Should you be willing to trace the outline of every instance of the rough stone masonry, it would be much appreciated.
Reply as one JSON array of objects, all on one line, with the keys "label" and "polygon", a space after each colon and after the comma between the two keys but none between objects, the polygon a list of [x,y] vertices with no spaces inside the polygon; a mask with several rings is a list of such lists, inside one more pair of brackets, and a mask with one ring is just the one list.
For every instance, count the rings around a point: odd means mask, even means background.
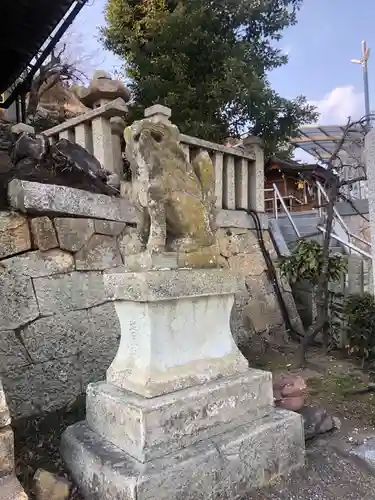
[{"label": "rough stone masonry", "polygon": [[[47,412],[62,407],[84,392],[88,383],[103,379],[105,373],[116,353],[120,336],[120,326],[112,303],[105,297],[102,275],[104,271],[123,265],[129,256],[139,250],[135,232],[136,215],[132,206],[124,199],[95,194],[67,187],[15,180],[9,186],[9,200],[13,210],[0,212],[0,372],[8,398],[12,416],[17,417]],[[245,346],[254,335],[283,325],[283,318],[271,283],[268,278],[256,235],[244,213],[221,211],[218,218],[219,263],[221,267],[241,271],[246,279],[247,289],[236,293],[235,309],[232,314],[232,331],[237,343]],[[298,326],[299,319],[288,285],[279,280],[291,316]],[[268,250],[277,258],[267,231],[263,232]]]}]

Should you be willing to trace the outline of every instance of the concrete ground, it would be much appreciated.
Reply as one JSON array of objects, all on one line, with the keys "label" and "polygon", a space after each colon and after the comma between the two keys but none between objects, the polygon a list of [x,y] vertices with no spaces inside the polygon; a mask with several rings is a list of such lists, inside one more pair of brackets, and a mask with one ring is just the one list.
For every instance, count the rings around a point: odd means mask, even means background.
[{"label": "concrete ground", "polygon": [[253,500],[336,500],[340,499],[347,500],[375,500],[375,469],[373,470],[363,461],[349,454],[350,447],[344,446],[340,440],[331,436],[310,444],[307,448],[306,461],[306,467],[298,471],[291,473],[289,477],[279,482],[268,489],[255,492],[246,498]]}]

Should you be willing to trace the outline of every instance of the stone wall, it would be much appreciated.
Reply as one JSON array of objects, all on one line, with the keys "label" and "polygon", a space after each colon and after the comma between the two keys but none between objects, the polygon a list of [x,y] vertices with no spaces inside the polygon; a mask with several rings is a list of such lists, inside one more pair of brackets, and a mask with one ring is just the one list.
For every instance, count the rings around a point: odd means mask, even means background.
[{"label": "stone wall", "polygon": [[[232,330],[236,343],[242,348],[246,348],[264,333],[270,333],[277,330],[284,330],[285,324],[279,301],[275,292],[275,286],[271,281],[261,249],[256,231],[247,227],[221,227],[218,232],[220,251],[221,266],[232,269],[243,274],[247,291],[237,294],[232,317]],[[277,255],[268,230],[262,230],[265,246],[275,265],[277,277],[277,284],[282,295],[292,327],[299,333],[303,332],[302,324],[294,302],[290,286],[280,275],[277,268]]]},{"label": "stone wall", "polygon": [[[128,255],[136,250],[134,215],[126,200],[117,199],[60,186],[53,186],[15,180],[10,184],[9,195],[14,212],[0,212],[0,371],[12,415],[18,417],[51,411],[72,401],[85,390],[87,383],[103,379],[117,349],[120,331],[113,304],[106,301],[102,278],[103,272],[121,266]],[[236,341],[241,345],[248,345],[256,334],[283,326],[284,321],[273,287],[268,278],[265,263],[250,218],[244,212],[222,211],[218,217],[221,265],[243,273],[248,291],[238,295],[233,313],[232,329]],[[286,303],[297,326],[299,321],[289,287],[280,281]],[[276,255],[264,222],[263,237],[273,259]]]}]

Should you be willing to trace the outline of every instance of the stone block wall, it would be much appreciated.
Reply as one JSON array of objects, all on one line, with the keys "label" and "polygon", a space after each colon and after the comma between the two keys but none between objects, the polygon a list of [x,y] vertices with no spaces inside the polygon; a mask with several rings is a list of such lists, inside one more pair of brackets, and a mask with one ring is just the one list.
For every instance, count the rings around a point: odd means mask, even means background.
[{"label": "stone block wall", "polygon": [[[243,274],[247,291],[237,294],[232,315],[232,330],[236,343],[241,347],[246,349],[261,334],[286,328],[280,305],[275,290],[275,285],[271,282],[267,268],[260,246],[257,234],[254,229],[234,227],[221,227],[218,232],[218,237],[220,249],[220,262],[222,267],[230,268]],[[290,319],[292,326],[297,332],[302,333],[303,327],[292,294],[290,286],[280,275],[277,268],[277,262],[278,258],[268,230],[262,230],[265,246],[276,267],[277,283]]]},{"label": "stone block wall", "polygon": [[[9,198],[13,211],[0,212],[0,372],[12,416],[16,418],[47,412],[62,407],[84,392],[88,383],[104,379],[105,373],[116,353],[120,335],[120,328],[113,304],[105,299],[102,274],[126,263],[126,256],[137,251],[134,210],[125,199],[93,194],[71,188],[14,180],[9,185]],[[218,216],[221,265],[243,273],[247,291],[237,295],[232,317],[232,331],[237,344],[247,347],[259,333],[285,326],[273,286],[269,279],[257,237],[249,216],[243,212],[222,210]],[[300,320],[288,285],[278,278],[290,317],[298,329]],[[263,237],[272,257],[276,260],[276,253],[264,223]]]},{"label": "stone block wall", "polygon": [[115,355],[119,338],[119,327],[113,304],[105,301],[102,277],[103,271],[122,265],[126,249],[131,247],[134,228],[124,223],[87,218],[33,216],[12,212],[0,212],[0,372],[9,401],[11,412],[15,417],[48,411],[64,405],[84,391],[88,382],[103,379],[105,372]]}]

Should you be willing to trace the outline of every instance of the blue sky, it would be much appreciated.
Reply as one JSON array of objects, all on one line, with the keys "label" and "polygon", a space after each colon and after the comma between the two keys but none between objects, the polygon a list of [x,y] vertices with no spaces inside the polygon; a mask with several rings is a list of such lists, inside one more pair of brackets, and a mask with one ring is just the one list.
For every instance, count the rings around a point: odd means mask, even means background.
[{"label": "blue sky", "polygon": [[[350,63],[350,59],[360,57],[362,39],[366,39],[368,46],[374,48],[373,60],[369,61],[370,97],[375,85],[371,84],[373,76],[375,80],[375,53],[375,0],[305,0],[298,17],[298,24],[285,30],[280,46],[289,56],[289,64],[272,72],[270,78],[273,88],[282,95],[289,98],[302,94],[317,105],[322,114],[320,120],[321,124],[344,122],[347,116],[355,117],[363,114],[362,72],[361,67]],[[98,39],[98,27],[104,23],[103,11],[106,0],[89,0],[88,6],[84,8],[70,30],[74,35],[73,39],[79,37],[79,45],[94,56],[91,65],[111,71],[122,64],[111,54],[104,51]],[[370,102],[375,105],[375,94]]]}]

